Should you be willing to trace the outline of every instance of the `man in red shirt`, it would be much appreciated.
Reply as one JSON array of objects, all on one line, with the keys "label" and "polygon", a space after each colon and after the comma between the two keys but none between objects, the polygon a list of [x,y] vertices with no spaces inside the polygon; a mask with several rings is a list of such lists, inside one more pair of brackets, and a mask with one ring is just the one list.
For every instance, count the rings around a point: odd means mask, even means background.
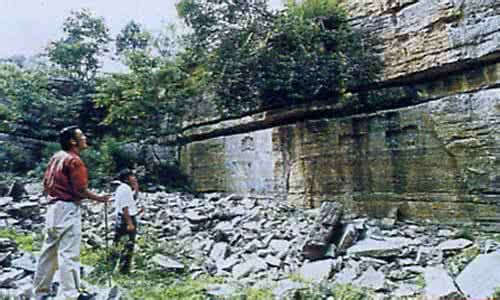
[{"label": "man in red shirt", "polygon": [[37,299],[47,298],[55,271],[59,268],[61,276],[60,289],[60,295],[62,299],[84,299],[79,293],[80,285],[80,270],[81,216],[80,205],[83,199],[87,198],[99,202],[110,202],[110,195],[98,195],[88,189],[88,173],[85,165],[79,156],[80,152],[88,147],[85,135],[77,126],[70,126],[61,131],[59,137],[62,150],[54,154],[49,162],[43,181],[44,189],[49,201],[46,218],[46,236],[37,265],[34,281],[34,291]]}]

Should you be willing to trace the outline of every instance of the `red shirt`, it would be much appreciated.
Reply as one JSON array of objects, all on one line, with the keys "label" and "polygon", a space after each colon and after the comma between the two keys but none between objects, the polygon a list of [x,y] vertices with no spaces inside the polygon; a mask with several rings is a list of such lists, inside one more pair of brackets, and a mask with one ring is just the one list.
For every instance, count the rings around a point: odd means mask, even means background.
[{"label": "red shirt", "polygon": [[49,200],[54,200],[58,199],[62,200],[79,202],[81,199],[78,192],[87,187],[88,185],[88,173],[85,165],[77,153],[73,151],[59,151],[53,155],[49,162],[47,169],[45,173],[43,182],[45,191],[49,196]]}]

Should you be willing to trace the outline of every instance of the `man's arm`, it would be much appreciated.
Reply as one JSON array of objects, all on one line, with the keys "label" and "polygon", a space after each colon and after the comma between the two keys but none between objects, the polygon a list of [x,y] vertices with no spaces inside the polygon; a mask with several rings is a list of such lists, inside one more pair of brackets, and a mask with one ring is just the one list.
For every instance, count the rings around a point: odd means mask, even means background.
[{"label": "man's arm", "polygon": [[110,195],[99,195],[91,191],[86,187],[84,187],[79,191],[79,195],[78,196],[83,199],[87,198],[94,201],[101,202],[109,202],[109,201],[111,197]]},{"label": "man's arm", "polygon": [[132,221],[132,219],[129,213],[128,207],[124,207],[122,211],[123,211],[123,216],[127,225],[127,230],[128,232],[132,232],[135,231],[135,227]]}]

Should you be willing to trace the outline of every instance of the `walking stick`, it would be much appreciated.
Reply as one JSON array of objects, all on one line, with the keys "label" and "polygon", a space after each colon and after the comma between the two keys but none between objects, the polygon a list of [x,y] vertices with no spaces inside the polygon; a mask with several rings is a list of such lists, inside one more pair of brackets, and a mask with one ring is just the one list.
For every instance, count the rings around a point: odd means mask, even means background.
[{"label": "walking stick", "polygon": [[[109,264],[110,260],[109,252],[108,237],[108,202],[105,202],[104,205],[104,209],[105,217],[104,215],[105,227],[105,239],[106,263]],[[109,287],[111,288],[111,273],[110,275],[111,269],[110,271],[109,265],[106,269],[107,273]]]}]

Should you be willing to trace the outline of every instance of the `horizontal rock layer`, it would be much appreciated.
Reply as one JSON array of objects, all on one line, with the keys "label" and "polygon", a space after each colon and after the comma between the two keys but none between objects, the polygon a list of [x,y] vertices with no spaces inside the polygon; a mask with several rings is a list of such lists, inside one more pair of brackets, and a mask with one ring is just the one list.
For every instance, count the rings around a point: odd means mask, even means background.
[{"label": "horizontal rock layer", "polygon": [[181,164],[199,191],[228,191],[271,194],[300,206],[317,207],[324,200],[344,201],[350,210],[382,216],[390,207],[399,207],[403,216],[413,218],[464,219],[497,217],[497,204],[500,200],[500,185],[498,179],[499,150],[500,68],[497,63],[430,82],[422,82],[414,85],[424,102],[410,107],[339,118],[334,118],[336,107],[327,105],[307,106],[286,111],[274,111],[202,127],[192,128],[186,138],[194,140],[181,148]]},{"label": "horizontal rock layer", "polygon": [[271,110],[243,117],[205,123],[193,123],[182,132],[181,164],[198,191],[225,191],[270,194],[299,206],[317,207],[324,201],[342,201],[348,210],[382,216],[392,207],[398,207],[403,217],[457,220],[470,219],[499,220],[500,186],[498,177],[500,141],[500,2],[495,0],[356,0],[343,2],[354,26],[365,29],[382,40],[380,48],[385,66],[382,83],[372,89],[400,87],[408,91],[411,106],[398,108],[397,101],[381,92],[380,101],[394,108],[370,114],[343,116],[341,105],[310,103],[286,109]]},{"label": "horizontal rock layer", "polygon": [[490,61],[500,58],[500,2],[495,0],[357,0],[343,0],[346,10],[352,18],[351,22],[354,26],[365,29],[381,38],[382,42],[383,58],[385,65],[385,80],[414,76],[423,73],[420,77],[426,76],[432,73],[441,73],[451,70],[461,68],[474,61]]}]

